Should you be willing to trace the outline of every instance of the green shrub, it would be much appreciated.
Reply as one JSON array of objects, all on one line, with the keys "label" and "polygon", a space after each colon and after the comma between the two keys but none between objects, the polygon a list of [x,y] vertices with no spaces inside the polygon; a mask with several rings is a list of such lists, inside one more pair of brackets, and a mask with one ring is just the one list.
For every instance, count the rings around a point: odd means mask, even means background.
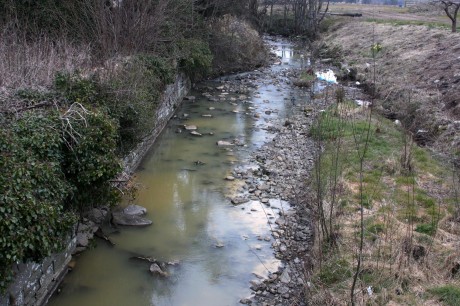
[{"label": "green shrub", "polygon": [[117,198],[116,194],[108,181],[121,171],[121,166],[116,154],[116,149],[117,127],[116,122],[101,112],[95,111],[88,114],[84,121],[73,121],[75,133],[78,134],[76,142],[67,133],[67,143],[70,143],[70,149],[66,150],[63,166],[67,179],[74,187],[74,191],[70,198],[71,205],[83,211],[89,207],[116,203]]},{"label": "green shrub", "polygon": [[207,43],[201,40],[191,38],[193,39],[184,39],[178,42],[179,56],[179,68],[185,71],[185,72],[192,80],[196,80],[201,78],[207,75],[211,70],[213,57],[211,52]]},{"label": "green shrub", "polygon": [[434,224],[420,224],[416,227],[415,231],[421,233],[432,236],[433,235],[436,233],[436,225]]},{"label": "green shrub", "polygon": [[331,285],[351,277],[352,273],[349,264],[345,259],[341,258],[337,258],[336,260],[329,260],[323,265],[321,270],[318,275],[319,279],[326,285]]},{"label": "green shrub", "polygon": [[378,235],[384,231],[384,227],[385,228],[383,223],[375,223],[371,222],[368,224],[366,224],[365,233],[365,237],[373,242],[377,240]]},{"label": "green shrub", "polygon": [[11,266],[16,261],[39,260],[60,249],[63,245],[63,239],[69,231],[75,220],[72,213],[64,211],[63,204],[71,189],[61,169],[63,139],[60,137],[59,124],[56,116],[35,116],[29,115],[20,120],[10,128],[0,128],[0,166],[2,170],[0,178],[0,288],[4,290],[12,275]]}]

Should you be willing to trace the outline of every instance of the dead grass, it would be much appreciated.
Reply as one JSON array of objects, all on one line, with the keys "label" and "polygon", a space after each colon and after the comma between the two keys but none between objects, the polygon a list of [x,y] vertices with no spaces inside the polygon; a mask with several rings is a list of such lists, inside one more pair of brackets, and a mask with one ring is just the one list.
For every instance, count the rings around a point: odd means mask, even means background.
[{"label": "dead grass", "polygon": [[44,36],[37,39],[33,42],[28,42],[16,33],[0,33],[0,86],[12,88],[31,86],[47,86],[52,84],[56,71],[66,71],[71,72],[78,69],[82,70],[91,66],[90,46],[76,46],[65,40],[52,40]]},{"label": "dead grass", "polygon": [[358,72],[358,80],[363,83],[372,81],[372,72],[369,67],[372,62],[370,51],[373,41],[380,43],[383,48],[376,59],[376,77],[377,89],[381,98],[379,102],[381,110],[387,115],[399,119],[415,134],[420,130],[427,131],[424,141],[435,146],[438,151],[455,155],[460,151],[460,140],[457,136],[458,129],[453,126],[454,121],[460,119],[459,105],[460,79],[460,63],[458,56],[460,49],[460,33],[450,33],[449,30],[416,25],[401,25],[397,26],[390,24],[341,19],[337,24],[331,26],[331,30],[325,38],[329,44],[340,46],[345,64],[356,68]]}]

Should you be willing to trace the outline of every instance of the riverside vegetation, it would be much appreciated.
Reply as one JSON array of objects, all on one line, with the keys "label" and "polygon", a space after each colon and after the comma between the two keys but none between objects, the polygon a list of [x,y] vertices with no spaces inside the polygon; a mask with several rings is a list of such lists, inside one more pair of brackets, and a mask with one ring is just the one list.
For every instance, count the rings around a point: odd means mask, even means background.
[{"label": "riverside vegetation", "polygon": [[[19,2],[3,0],[0,4],[3,12],[1,76],[1,165],[4,170],[1,176],[0,239],[0,286],[4,289],[11,275],[9,268],[14,261],[38,260],[57,250],[81,211],[94,205],[116,203],[121,194],[109,183],[121,169],[119,160],[151,129],[149,119],[153,113],[162,89],[179,70],[196,80],[207,75],[254,67],[263,63],[263,49],[250,25],[226,14],[238,15],[247,10],[254,19],[253,1],[242,1],[230,8],[217,1],[158,1],[153,4],[138,0],[123,8],[116,3],[100,6],[89,0],[62,3],[57,7],[47,1]],[[459,278],[459,215],[457,169],[425,148],[416,146],[414,139],[425,145],[436,144],[439,134],[455,141],[456,122],[443,122],[442,126],[434,124],[429,111],[418,112],[413,104],[419,97],[425,107],[422,92],[396,88],[387,78],[382,82],[376,72],[390,53],[386,41],[375,41],[375,33],[363,32],[365,44],[347,49],[347,44],[317,48],[321,43],[312,44],[312,55],[319,53],[341,66],[353,53],[342,77],[356,81],[355,69],[372,105],[356,106],[356,90],[351,87],[328,89],[314,97],[329,106],[318,114],[309,134],[315,142],[314,157],[315,167],[309,178],[310,186],[307,204],[315,213],[316,235],[312,266],[308,257],[297,264],[303,278],[304,298],[312,304],[396,304],[443,303],[456,306],[460,301]],[[290,10],[285,5],[280,15],[260,19],[267,30],[277,22],[284,28],[274,27],[282,33],[290,23],[295,33],[306,25],[289,18]],[[445,105],[453,114],[457,107],[454,90],[448,81],[446,95],[455,103]],[[309,9],[323,19],[324,6],[316,5]],[[408,107],[399,113],[395,101],[404,102]],[[333,20],[326,19],[332,30],[342,31]],[[428,133],[413,122],[430,124]],[[241,49],[254,37],[248,54]],[[380,114],[403,122],[399,126]],[[447,160],[456,160],[455,150]],[[224,57],[214,56],[226,50]],[[318,29],[320,19],[313,26]]]},{"label": "riverside vegetation", "polygon": [[[441,71],[439,67],[450,61],[450,56],[458,49],[457,34],[421,26],[402,26],[362,21],[349,21],[342,18],[330,18],[325,21],[329,27],[325,43],[316,41],[318,53],[333,63],[345,85],[329,89],[317,99],[329,101],[329,107],[319,114],[310,132],[318,149],[315,161],[315,168],[310,178],[311,200],[316,210],[316,233],[313,268],[304,267],[306,294],[313,305],[409,305],[430,305],[434,304],[457,305],[460,301],[459,262],[460,206],[458,200],[458,151],[455,115],[452,110],[458,102],[456,63]],[[435,40],[438,35],[454,42],[446,53],[439,52],[440,42]],[[356,84],[368,95],[357,97]],[[412,43],[425,44],[420,49],[409,49]],[[423,59],[433,54],[439,55],[430,57],[433,61]],[[429,31],[431,36],[418,36]],[[443,86],[437,86],[438,81],[443,80]],[[413,73],[422,69],[424,73]]]},{"label": "riverside vegetation", "polygon": [[[0,165],[3,169],[0,179],[0,287],[4,291],[12,277],[12,263],[24,261],[38,261],[63,247],[63,243],[81,214],[92,207],[118,203],[124,188],[115,188],[112,181],[122,169],[121,159],[135,147],[155,126],[153,119],[163,88],[174,80],[177,73],[185,73],[194,81],[224,72],[252,68],[264,64],[266,51],[257,33],[245,20],[247,1],[240,1],[232,7],[217,7],[213,1],[144,1],[110,2],[86,0],[76,1],[19,1],[1,0],[0,5],[0,127]],[[214,55],[224,49],[226,53],[218,57]]]}]

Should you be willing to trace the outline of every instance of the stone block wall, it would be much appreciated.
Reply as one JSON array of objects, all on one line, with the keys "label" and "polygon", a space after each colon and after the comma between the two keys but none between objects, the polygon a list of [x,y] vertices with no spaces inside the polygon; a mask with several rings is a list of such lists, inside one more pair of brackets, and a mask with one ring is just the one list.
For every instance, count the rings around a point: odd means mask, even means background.
[{"label": "stone block wall", "polygon": [[67,246],[63,252],[58,253],[46,258],[39,263],[30,262],[15,264],[13,267],[15,275],[14,281],[9,286],[5,294],[0,295],[0,306],[39,306],[45,304],[62,280],[68,271],[68,264],[71,259],[76,246],[76,239],[74,238],[69,240]]},{"label": "stone block wall", "polygon": [[124,158],[123,165],[126,173],[130,174],[134,172],[158,136],[174,113],[176,108],[182,103],[183,99],[188,93],[191,87],[190,79],[183,73],[177,75],[174,83],[167,86],[163,94],[163,96],[158,106],[156,114],[154,118],[152,118],[156,123],[154,129],[129,155]]}]

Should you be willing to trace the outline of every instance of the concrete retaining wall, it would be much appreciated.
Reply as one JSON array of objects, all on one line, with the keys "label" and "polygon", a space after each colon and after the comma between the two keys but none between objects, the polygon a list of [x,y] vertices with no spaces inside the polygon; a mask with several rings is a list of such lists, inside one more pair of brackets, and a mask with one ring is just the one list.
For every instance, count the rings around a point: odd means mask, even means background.
[{"label": "concrete retaining wall", "polygon": [[156,123],[155,127],[143,141],[123,160],[124,171],[130,174],[134,172],[158,136],[174,113],[176,108],[181,104],[183,99],[187,94],[191,87],[190,79],[184,74],[178,74],[174,83],[167,86],[157,110],[156,116],[152,118]]}]

